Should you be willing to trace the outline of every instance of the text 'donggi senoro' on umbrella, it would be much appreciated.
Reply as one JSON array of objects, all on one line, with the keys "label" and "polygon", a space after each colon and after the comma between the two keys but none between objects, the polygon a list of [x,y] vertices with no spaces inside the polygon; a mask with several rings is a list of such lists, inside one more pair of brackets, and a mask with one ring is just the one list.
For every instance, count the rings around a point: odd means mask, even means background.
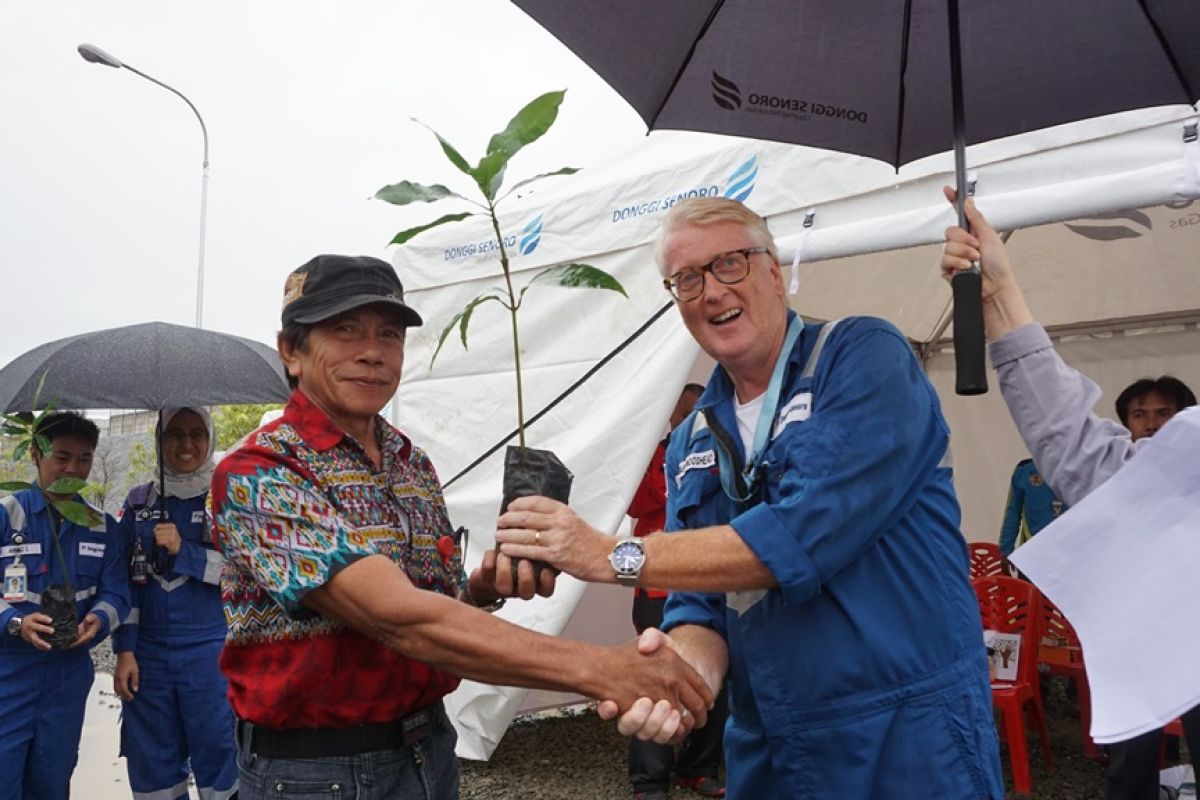
[{"label": "text 'donggi senoro' on umbrella", "polygon": [[0,369],[0,409],[7,413],[36,410],[51,405],[57,408],[114,408],[159,410],[171,407],[284,402],[290,394],[276,350],[255,341],[213,331],[157,322],[150,322],[71,336],[33,348]]},{"label": "text 'donggi senoro' on umbrella", "polygon": [[[1070,2],[1023,0],[596,0],[586,3],[564,3],[557,0],[513,0],[578,55],[631,104],[650,128],[702,131],[811,146],[875,158],[897,166],[954,148],[960,203],[965,196],[965,146],[1069,122],[1137,108],[1197,103],[1200,91],[1200,2],[1185,0],[1093,0]],[[959,393],[985,392],[978,274],[962,274],[973,284],[974,308],[967,311],[959,276],[955,280],[955,331]]]}]

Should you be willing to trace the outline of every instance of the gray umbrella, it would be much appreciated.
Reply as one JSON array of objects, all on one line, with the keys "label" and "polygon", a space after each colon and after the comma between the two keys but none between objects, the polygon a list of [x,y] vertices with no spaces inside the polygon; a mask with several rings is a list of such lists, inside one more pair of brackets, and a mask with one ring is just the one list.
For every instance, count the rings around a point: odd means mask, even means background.
[{"label": "gray umbrella", "polygon": [[[72,336],[35,347],[0,370],[0,409],[12,413],[53,405],[57,408],[137,408],[155,410],[183,406],[284,402],[290,394],[276,350],[258,342],[217,332],[159,322],[151,322]],[[35,394],[44,374],[45,379],[35,405]]]},{"label": "gray umbrella", "polygon": [[[955,147],[960,201],[966,196],[964,146],[1064,123],[1142,107],[1195,103],[1200,96],[1200,6],[1196,0],[667,0],[590,0],[584,4],[553,0],[513,0],[576,53],[631,104],[651,129],[696,130],[811,146],[872,157],[896,166]],[[979,275],[962,272],[955,280],[955,333],[960,393],[985,391],[978,289],[974,288],[974,308],[963,318],[967,286],[978,286]],[[962,341],[968,329],[974,342]]]}]

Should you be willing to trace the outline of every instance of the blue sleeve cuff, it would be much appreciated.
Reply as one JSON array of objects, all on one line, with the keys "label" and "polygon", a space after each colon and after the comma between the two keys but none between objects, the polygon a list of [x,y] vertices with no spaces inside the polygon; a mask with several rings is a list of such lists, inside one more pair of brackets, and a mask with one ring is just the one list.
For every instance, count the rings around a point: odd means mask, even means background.
[{"label": "blue sleeve cuff", "polygon": [[667,633],[673,628],[683,625],[697,625],[715,630],[723,639],[727,636],[725,621],[724,596],[719,594],[686,592],[671,592],[665,606],[663,620],[659,629]]},{"label": "blue sleeve cuff", "polygon": [[198,580],[204,580],[208,549],[198,543],[182,539],[179,551],[175,557],[174,568],[176,572]]},{"label": "blue sleeve cuff", "polygon": [[784,602],[789,604],[803,602],[818,594],[820,587],[820,577],[812,560],[797,539],[796,532],[787,529],[782,523],[770,504],[763,503],[755,506],[737,517],[730,524],[751,550],[774,576],[783,596]]}]

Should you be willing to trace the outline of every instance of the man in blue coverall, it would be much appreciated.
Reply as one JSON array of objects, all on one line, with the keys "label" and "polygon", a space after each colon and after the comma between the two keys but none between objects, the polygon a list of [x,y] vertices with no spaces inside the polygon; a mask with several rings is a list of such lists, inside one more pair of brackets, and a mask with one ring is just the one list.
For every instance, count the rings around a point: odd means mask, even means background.
[{"label": "man in blue coverall", "polygon": [[[501,517],[497,539],[503,556],[541,559],[581,579],[670,588],[663,629],[642,634],[642,651],[669,646],[689,658],[715,689],[728,673],[730,713],[724,734],[729,798],[999,798],[1004,796],[977,601],[967,581],[967,553],[948,463],[949,436],[936,396],[902,333],[878,318],[847,318],[834,324],[806,325],[789,309],[774,242],[763,219],[736,201],[707,198],[682,201],[667,215],[656,252],[663,276],[689,332],[718,365],[692,415],[673,432],[666,459],[668,491],[667,532],[614,543],[563,505],[542,497],[515,500]],[[678,711],[643,698],[619,719],[621,732],[669,742],[690,725]],[[614,718],[617,709],[604,702],[600,714]]]},{"label": "man in blue coverall", "polygon": [[999,548],[1003,556],[1008,557],[1019,546],[1027,541],[1066,510],[1065,504],[1058,499],[1042,477],[1032,459],[1026,458],[1017,463],[1010,480],[1010,487],[1000,533]]},{"label": "man in blue coverall", "polygon": [[[95,674],[87,647],[106,637],[128,613],[129,601],[121,547],[112,518],[105,516],[90,529],[63,519],[48,500],[80,500],[79,496],[46,493],[59,478],[87,479],[99,433],[94,423],[74,413],[61,412],[45,416],[36,431],[50,441],[52,451],[44,454],[34,447],[31,455],[37,471],[37,486],[0,499],[0,566],[4,573],[5,598],[0,604],[0,623],[5,627],[0,642],[0,797],[4,800],[65,800],[77,758],[86,701]],[[74,588],[79,625],[75,640],[63,649],[52,649],[48,638],[54,631],[50,617],[41,612],[41,596],[51,585],[67,584]]]}]

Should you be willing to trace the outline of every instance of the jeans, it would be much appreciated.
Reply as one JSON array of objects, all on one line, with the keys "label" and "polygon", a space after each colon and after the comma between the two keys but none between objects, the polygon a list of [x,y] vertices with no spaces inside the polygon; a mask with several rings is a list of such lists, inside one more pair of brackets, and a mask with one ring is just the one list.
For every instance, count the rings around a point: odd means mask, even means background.
[{"label": "jeans", "polygon": [[251,736],[239,746],[240,800],[429,800],[458,800],[458,763],[454,753],[456,733],[443,711],[436,715],[432,732],[425,739],[410,746],[349,756],[295,759],[269,758],[250,752]]}]

